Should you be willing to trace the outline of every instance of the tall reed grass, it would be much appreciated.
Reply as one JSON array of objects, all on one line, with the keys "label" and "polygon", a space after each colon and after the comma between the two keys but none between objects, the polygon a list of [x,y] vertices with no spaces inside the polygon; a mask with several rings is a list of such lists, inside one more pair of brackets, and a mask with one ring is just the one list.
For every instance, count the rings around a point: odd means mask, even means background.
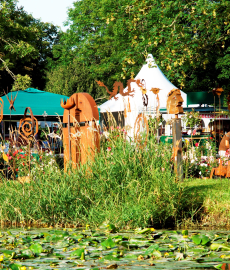
[{"label": "tall reed grass", "polygon": [[41,169],[41,164],[37,163],[30,176],[30,183],[22,184],[16,181],[8,181],[3,179],[0,185],[0,220],[4,221],[28,223],[65,224],[83,225],[88,224],[96,226],[104,222],[112,223],[120,227],[143,227],[147,226],[164,227],[173,227],[184,218],[194,213],[200,206],[199,200],[179,184],[173,170],[173,165],[170,160],[172,152],[171,145],[167,144],[157,144],[154,137],[149,139],[145,147],[128,142],[125,138],[125,133],[117,129],[110,133],[109,139],[103,142],[100,153],[95,153],[95,161],[91,160],[86,164],[73,171],[70,170],[66,173],[58,167],[56,163],[47,164]]}]

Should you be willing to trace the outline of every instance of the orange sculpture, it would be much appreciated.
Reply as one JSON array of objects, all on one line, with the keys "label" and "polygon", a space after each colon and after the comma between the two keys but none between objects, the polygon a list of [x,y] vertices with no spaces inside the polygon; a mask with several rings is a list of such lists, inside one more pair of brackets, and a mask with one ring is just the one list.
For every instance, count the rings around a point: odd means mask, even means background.
[{"label": "orange sculpture", "polygon": [[[33,140],[35,135],[38,133],[38,123],[37,119],[33,116],[33,113],[30,107],[28,107],[25,109],[24,116],[20,121],[19,124],[19,133],[26,141],[29,140]],[[29,109],[30,115],[27,115],[27,112]]]},{"label": "orange sculpture", "polygon": [[149,127],[147,118],[146,117],[143,113],[140,113],[137,117],[134,126],[134,137],[135,141],[139,144],[143,143],[144,145],[144,147],[147,143],[149,131]]},{"label": "orange sculpture", "polygon": [[3,114],[4,102],[2,98],[0,96],[0,123],[3,119]]},{"label": "orange sculpture", "polygon": [[223,166],[222,164],[222,160],[220,158],[219,166],[215,168],[212,168],[210,176],[210,179],[212,179],[213,175],[219,176],[230,177],[230,161],[228,161],[228,165],[227,166]]},{"label": "orange sculpture", "polygon": [[99,130],[96,124],[96,120],[99,120],[99,115],[98,111],[97,106],[93,98],[87,93],[75,93],[66,101],[61,101],[61,105],[64,109],[63,122],[63,131],[64,153],[64,160],[65,170],[66,170],[68,161],[72,161],[72,167],[76,168],[77,164],[84,164],[88,158],[93,158],[95,151],[99,151]]},{"label": "orange sculpture", "polygon": [[119,89],[119,94],[123,96],[132,96],[133,98],[133,93],[136,91],[131,89],[131,84],[132,82],[136,82],[137,81],[133,79],[129,79],[127,82],[127,87],[128,87],[126,92],[124,92],[123,82],[115,82],[113,85],[113,90],[111,93],[108,89],[107,86],[105,86],[103,82],[99,81],[95,81],[97,82],[99,86],[105,87],[105,88],[107,92],[110,96],[110,99],[114,97],[115,101],[116,99],[117,101],[118,97],[116,97]]},{"label": "orange sculpture", "polygon": [[150,92],[151,90],[153,94],[154,93],[156,95],[157,105],[156,110],[158,116],[160,113],[160,101],[158,93],[159,93],[160,89],[158,88],[151,88]]},{"label": "orange sculpture", "polygon": [[11,96],[10,100],[8,96],[5,92],[4,90],[4,92],[10,104],[9,110],[10,108],[10,110],[14,109],[14,111],[16,111],[14,107],[14,103],[17,97],[18,91],[14,98],[12,97],[12,93],[11,91]]},{"label": "orange sculpture", "polygon": [[167,112],[170,114],[179,114],[183,113],[183,109],[182,104],[184,100],[183,99],[181,95],[181,93],[179,89],[172,89],[168,94],[167,105]]},{"label": "orange sculpture", "polygon": [[222,88],[218,87],[217,88],[213,88],[212,92],[213,90],[213,95],[215,95],[220,96],[224,90]]}]

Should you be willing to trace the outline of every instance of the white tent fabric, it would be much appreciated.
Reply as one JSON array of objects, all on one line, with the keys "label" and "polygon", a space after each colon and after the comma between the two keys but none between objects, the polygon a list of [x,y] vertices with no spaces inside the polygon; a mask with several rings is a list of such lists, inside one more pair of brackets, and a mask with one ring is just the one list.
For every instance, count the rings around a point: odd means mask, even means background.
[{"label": "white tent fabric", "polygon": [[[140,71],[135,78],[135,80],[139,79],[144,80],[147,91],[148,101],[148,105],[147,110],[154,111],[156,110],[157,102],[155,93],[150,92],[151,88],[159,88],[160,90],[159,94],[160,104],[160,108],[166,108],[167,96],[170,91],[176,87],[167,79],[158,66],[155,62],[153,57],[150,53],[146,60],[147,64],[143,65]],[[142,98],[142,92],[139,86],[135,83],[131,83],[131,88],[135,90],[133,97],[129,96],[124,97],[119,94],[115,95],[118,99],[116,100],[113,98],[100,106],[100,113],[109,112],[116,112],[123,111],[127,105],[129,100],[131,112],[129,112],[125,120],[125,126],[130,125],[133,129],[136,118],[140,112],[142,112],[144,109]],[[183,107],[187,106],[187,95],[181,91],[181,94],[184,101],[183,103]],[[127,87],[123,90],[126,92]]]}]

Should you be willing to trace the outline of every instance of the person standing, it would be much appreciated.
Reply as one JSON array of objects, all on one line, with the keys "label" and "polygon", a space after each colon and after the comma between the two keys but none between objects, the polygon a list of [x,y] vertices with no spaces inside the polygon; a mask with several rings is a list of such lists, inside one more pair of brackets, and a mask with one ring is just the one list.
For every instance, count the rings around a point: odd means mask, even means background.
[{"label": "person standing", "polygon": [[225,157],[226,151],[229,150],[230,133],[230,132],[229,132],[225,134],[222,139],[219,146],[219,154],[221,157]]}]

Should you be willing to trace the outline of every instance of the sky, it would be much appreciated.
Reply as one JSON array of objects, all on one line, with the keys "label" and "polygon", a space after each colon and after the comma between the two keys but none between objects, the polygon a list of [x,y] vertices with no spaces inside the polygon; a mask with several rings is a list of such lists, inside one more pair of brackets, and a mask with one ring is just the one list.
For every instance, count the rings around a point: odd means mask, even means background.
[{"label": "sky", "polygon": [[30,14],[32,14],[33,17],[37,19],[41,19],[42,22],[48,22],[61,27],[61,28],[64,32],[67,28],[63,26],[64,21],[68,20],[67,19],[67,12],[68,8],[74,6],[71,4],[75,1],[73,0],[18,0],[18,6],[23,6],[25,11]]}]

